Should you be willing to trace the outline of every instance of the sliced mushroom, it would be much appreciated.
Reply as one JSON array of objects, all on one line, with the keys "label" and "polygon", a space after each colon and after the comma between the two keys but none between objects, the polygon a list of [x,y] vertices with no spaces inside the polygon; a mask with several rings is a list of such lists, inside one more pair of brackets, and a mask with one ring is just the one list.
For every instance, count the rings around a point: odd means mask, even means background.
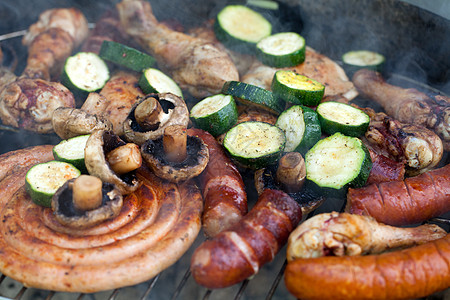
[{"label": "sliced mushroom", "polygon": [[56,219],[62,224],[68,227],[80,229],[90,227],[117,216],[120,212],[123,205],[123,196],[113,183],[102,183],[100,179],[96,177],[87,175],[81,175],[80,177],[69,180],[55,193],[52,199],[52,207]]},{"label": "sliced mushroom", "polygon": [[154,140],[150,139],[141,146],[141,150],[142,156],[145,162],[154,173],[161,178],[174,182],[178,182],[187,180],[199,175],[205,168],[209,159],[209,152],[207,147],[201,139],[197,137],[187,135],[185,126],[179,125],[173,125],[165,128],[163,136]]},{"label": "sliced mushroom", "polygon": [[187,127],[189,120],[189,111],[183,99],[171,93],[162,93],[158,94],[149,94],[137,102],[132,108],[124,124],[124,135],[126,140],[140,145],[144,144],[147,140],[152,140],[162,136],[166,127],[173,125],[180,125]]},{"label": "sliced mushroom", "polygon": [[278,182],[282,185],[287,192],[298,192],[302,187],[306,179],[306,168],[304,160],[302,156],[299,152],[289,152],[284,155],[278,162],[278,167],[276,173],[276,178]]},{"label": "sliced mushroom", "polygon": [[58,136],[63,139],[66,139],[82,135],[89,134],[97,130],[112,130],[112,125],[110,121],[100,116],[90,114],[80,109],[61,107],[53,111],[52,119],[52,123],[53,129]]},{"label": "sliced mushroom", "polygon": [[[127,148],[131,148],[112,131],[99,130],[92,133],[86,143],[85,152],[85,163],[89,174],[99,177],[102,181],[115,184],[119,191],[125,195],[133,192],[139,187],[141,183],[134,171],[140,166],[139,158],[136,159],[136,152]],[[135,167],[129,167],[122,165],[130,163]],[[111,165],[108,159],[108,155],[111,160]],[[114,159],[110,158],[115,155]],[[140,150],[138,154],[140,157]]]}]

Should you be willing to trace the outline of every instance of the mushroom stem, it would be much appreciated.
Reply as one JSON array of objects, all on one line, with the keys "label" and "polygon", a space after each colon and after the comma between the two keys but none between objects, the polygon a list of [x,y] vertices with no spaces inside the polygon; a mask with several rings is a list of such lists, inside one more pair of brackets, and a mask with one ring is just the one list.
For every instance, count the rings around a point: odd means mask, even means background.
[{"label": "mushroom stem", "polygon": [[167,127],[164,131],[163,138],[163,146],[165,154],[169,161],[174,162],[181,162],[185,160],[187,156],[187,131],[185,126],[181,125],[172,125]]},{"label": "mushroom stem", "polygon": [[101,206],[102,202],[102,181],[98,177],[87,175],[81,175],[74,180],[72,190],[74,207],[78,210],[83,211],[87,211],[95,209]]},{"label": "mushroom stem", "polygon": [[142,158],[139,146],[133,143],[128,143],[124,145],[119,147],[118,147],[106,154],[106,159],[109,164],[111,169],[116,173],[121,175],[132,171],[137,169],[141,166],[142,162]]},{"label": "mushroom stem", "polygon": [[296,192],[300,190],[305,180],[306,176],[306,169],[304,160],[301,154],[297,152],[289,152],[282,157],[279,162],[276,174],[276,178],[284,187],[288,192]]},{"label": "mushroom stem", "polygon": [[161,116],[164,112],[158,100],[153,97],[148,97],[139,104],[135,109],[134,115],[137,122],[141,127],[143,129],[147,131],[154,130],[158,128],[160,122]]}]

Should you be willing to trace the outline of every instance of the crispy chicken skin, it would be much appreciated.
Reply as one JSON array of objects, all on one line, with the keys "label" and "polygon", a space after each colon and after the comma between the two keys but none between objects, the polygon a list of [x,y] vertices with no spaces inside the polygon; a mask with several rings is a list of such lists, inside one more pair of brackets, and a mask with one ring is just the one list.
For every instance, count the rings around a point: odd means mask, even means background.
[{"label": "crispy chicken skin", "polygon": [[437,134],[423,126],[410,124],[405,124],[398,121],[382,112],[376,113],[372,108],[362,108],[370,117],[370,122],[369,127],[365,134],[365,140],[375,152],[388,157],[396,161],[404,163],[407,175],[414,176],[432,169],[438,165],[442,158],[444,150],[442,141]]},{"label": "crispy chicken skin", "polygon": [[59,107],[75,107],[75,101],[71,92],[61,84],[56,82],[50,82],[39,79],[33,79],[21,78],[7,85],[0,93],[0,117],[3,124],[39,133],[49,133],[53,131],[52,124],[52,113]]},{"label": "crispy chicken skin", "polygon": [[439,95],[433,98],[413,88],[408,89],[392,85],[386,82],[380,73],[363,69],[355,73],[352,80],[360,93],[380,104],[388,115],[398,120],[403,123],[412,124],[426,127],[438,134],[442,141],[446,151],[450,151],[450,98]]},{"label": "crispy chicken skin", "polygon": [[[327,57],[315,51],[311,48],[307,46],[304,62],[296,66],[282,69],[286,70],[290,70],[313,79],[325,85],[325,92],[323,101],[340,99],[339,101],[347,102],[355,98],[358,94],[353,84],[348,78],[344,71],[338,64]],[[279,69],[267,66],[256,60],[245,75],[241,79],[241,81],[261,87],[270,90],[272,81],[274,75]]]},{"label": "crispy chicken skin", "polygon": [[177,31],[172,30],[164,24],[158,22],[153,14],[150,4],[146,1],[124,0],[117,5],[121,21],[124,28],[128,34],[138,41],[138,43],[153,55],[156,59],[160,67],[165,69],[180,86],[183,89],[187,90],[195,97],[202,97],[220,92],[223,85],[226,81],[239,80],[239,75],[237,69],[226,52],[219,49],[209,42]]},{"label": "crispy chicken skin", "polygon": [[27,65],[22,76],[33,79],[38,78],[46,80],[50,80],[52,76],[56,76],[60,74],[62,66],[67,57],[69,57],[74,49],[80,45],[88,35],[88,24],[86,19],[82,13],[77,9],[73,8],[61,8],[47,10],[40,15],[39,20],[35,24],[31,25],[27,33],[23,38],[22,43],[29,47],[28,53]]},{"label": "crispy chicken skin", "polygon": [[294,230],[290,235],[288,242],[287,256],[288,262],[298,258],[311,258],[331,255],[335,256],[371,254],[380,253],[390,249],[401,247],[407,247],[425,243],[442,237],[446,235],[446,231],[436,225],[424,225],[413,228],[405,228],[389,226],[378,222],[371,217],[356,215],[345,213],[332,212],[317,215],[305,221]]}]

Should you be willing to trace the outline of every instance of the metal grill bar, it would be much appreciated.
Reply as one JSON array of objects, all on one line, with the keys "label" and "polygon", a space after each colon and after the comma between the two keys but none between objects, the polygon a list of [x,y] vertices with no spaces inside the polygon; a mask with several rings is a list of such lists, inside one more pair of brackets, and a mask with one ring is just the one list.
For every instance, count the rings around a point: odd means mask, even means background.
[{"label": "metal grill bar", "polygon": [[185,285],[186,282],[190,276],[191,272],[190,273],[190,268],[188,268],[183,277],[177,288],[174,293],[171,299],[171,300],[175,300],[178,296]]}]

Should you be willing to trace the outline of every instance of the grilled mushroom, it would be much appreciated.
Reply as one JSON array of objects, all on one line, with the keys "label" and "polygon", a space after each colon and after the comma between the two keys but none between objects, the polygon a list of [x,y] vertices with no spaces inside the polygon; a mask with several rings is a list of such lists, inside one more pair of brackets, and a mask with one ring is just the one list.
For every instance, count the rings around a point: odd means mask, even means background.
[{"label": "grilled mushroom", "polygon": [[306,215],[313,210],[320,206],[326,199],[312,187],[306,184],[306,169],[304,164],[304,160],[301,154],[297,152],[288,152],[279,160],[278,164],[270,165],[265,168],[257,170],[254,174],[255,187],[258,194],[260,194],[266,189],[275,189],[282,190],[289,194],[292,198],[298,202],[302,208],[303,215]]},{"label": "grilled mushroom", "polygon": [[142,160],[139,147],[134,144],[127,144],[112,131],[99,130],[92,133],[86,143],[85,152],[85,163],[89,174],[99,177],[102,181],[115,184],[121,194],[128,194],[135,191],[140,185],[140,181],[135,174],[135,170],[140,167]]},{"label": "grilled mushroom", "polygon": [[82,175],[77,178],[69,180],[55,193],[52,199],[52,207],[56,219],[62,224],[69,227],[82,229],[96,225],[108,219],[116,217],[119,213],[123,204],[123,197],[114,184],[108,183],[103,183],[99,178],[88,175]]},{"label": "grilled mushroom", "polygon": [[189,120],[189,111],[183,99],[171,93],[162,93],[158,94],[149,94],[135,104],[132,108],[124,124],[124,137],[129,141],[141,145],[150,139],[150,140],[158,138],[162,136],[166,127],[173,125],[180,125],[187,127]]},{"label": "grilled mushroom", "polygon": [[63,139],[68,139],[73,137],[82,135],[89,134],[96,130],[112,130],[112,125],[110,121],[106,119],[96,115],[90,114],[80,109],[61,107],[53,111],[52,119],[52,123],[53,129],[58,136]]},{"label": "grilled mushroom", "polygon": [[151,170],[159,177],[174,182],[184,181],[199,175],[205,168],[209,159],[209,152],[207,147],[200,138],[187,135],[186,127],[179,125],[172,125],[165,128],[163,136],[153,140],[150,139],[141,146],[142,157]]}]

